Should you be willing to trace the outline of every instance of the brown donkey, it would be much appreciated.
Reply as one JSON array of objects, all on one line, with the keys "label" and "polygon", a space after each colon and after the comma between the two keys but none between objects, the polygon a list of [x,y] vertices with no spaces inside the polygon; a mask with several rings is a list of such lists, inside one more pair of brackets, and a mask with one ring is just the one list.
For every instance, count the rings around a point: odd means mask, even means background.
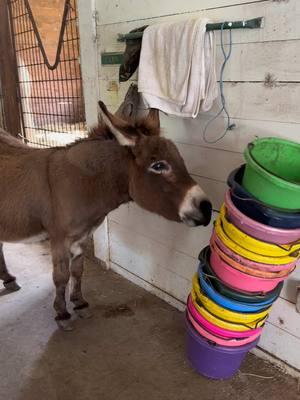
[{"label": "brown donkey", "polygon": [[[72,284],[70,299],[74,305],[74,310],[82,317],[88,317],[88,304],[82,296],[81,281],[83,270],[82,246],[89,235],[101,224],[108,213],[124,203],[134,201],[145,209],[177,222],[183,222],[191,226],[206,225],[211,221],[211,204],[202,190],[190,176],[176,147],[171,141],[159,136],[159,119],[157,110],[151,110],[145,119],[133,125],[108,112],[104,104],[99,102],[103,124],[92,130],[88,138],[65,147],[45,149],[30,148],[3,131],[0,132],[0,186],[1,190],[0,205],[0,242],[30,242],[50,238],[53,263],[53,278],[56,289],[54,305],[57,314],[55,319],[60,327],[66,330],[71,329],[70,316],[66,307],[65,290],[71,276]],[[19,290],[15,277],[8,272],[0,245],[0,276],[7,290]]]}]

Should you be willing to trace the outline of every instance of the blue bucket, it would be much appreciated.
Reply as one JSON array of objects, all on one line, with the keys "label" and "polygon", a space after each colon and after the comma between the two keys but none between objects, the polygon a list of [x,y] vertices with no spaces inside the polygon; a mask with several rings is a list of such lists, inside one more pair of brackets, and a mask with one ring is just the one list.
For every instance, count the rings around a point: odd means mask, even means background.
[{"label": "blue bucket", "polygon": [[209,277],[203,270],[201,263],[198,269],[198,274],[201,288],[208,297],[220,306],[227,309],[238,312],[243,313],[254,313],[261,312],[266,309],[270,307],[273,302],[276,298],[269,300],[263,300],[259,302],[255,303],[246,303],[229,298],[224,296],[214,289]]}]

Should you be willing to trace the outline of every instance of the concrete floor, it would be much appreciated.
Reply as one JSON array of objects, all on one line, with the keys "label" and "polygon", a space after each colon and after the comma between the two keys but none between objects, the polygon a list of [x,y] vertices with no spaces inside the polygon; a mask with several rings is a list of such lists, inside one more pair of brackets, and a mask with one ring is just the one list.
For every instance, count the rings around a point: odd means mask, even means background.
[{"label": "concrete floor", "polygon": [[[181,314],[162,301],[110,271],[106,271],[91,261],[87,261],[84,288],[88,299],[92,305],[94,316],[91,320],[76,320],[74,332],[60,332],[54,323],[52,306],[53,296],[49,251],[46,245],[7,245],[4,250],[10,270],[18,276],[18,280],[22,287],[21,291],[7,295],[2,291],[0,301],[0,400],[147,400],[231,400],[300,399],[297,381],[283,374],[269,364],[251,355],[247,359],[239,373],[229,381],[210,381],[196,374],[186,362],[184,351],[184,331]],[[265,379],[247,374],[255,374],[272,378]]]}]

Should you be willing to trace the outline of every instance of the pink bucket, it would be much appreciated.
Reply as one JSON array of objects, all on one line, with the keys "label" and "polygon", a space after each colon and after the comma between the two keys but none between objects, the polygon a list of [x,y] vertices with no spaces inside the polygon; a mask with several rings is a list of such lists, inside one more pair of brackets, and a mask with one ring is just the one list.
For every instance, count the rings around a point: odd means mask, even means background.
[{"label": "pink bucket", "polygon": [[260,335],[254,336],[249,337],[241,339],[227,339],[221,338],[210,333],[204,329],[201,325],[196,322],[191,314],[187,309],[187,317],[190,322],[194,328],[201,336],[210,341],[221,346],[231,347],[235,347],[242,346],[246,344],[250,343],[256,340]]},{"label": "pink bucket", "polygon": [[263,271],[277,272],[287,270],[285,271],[290,271],[295,267],[298,260],[293,261],[292,263],[280,265],[274,264],[265,264],[256,262],[245,258],[238,254],[234,252],[226,246],[224,244],[217,235],[215,231],[214,231],[211,238],[211,243],[215,242],[220,249],[231,258],[235,261],[241,264],[251,268]]},{"label": "pink bucket", "polygon": [[199,313],[197,311],[192,301],[190,295],[188,299],[187,306],[188,310],[196,322],[209,332],[214,335],[224,338],[238,338],[240,339],[250,337],[259,337],[262,331],[262,328],[250,329],[246,331],[240,332],[242,331],[233,331],[222,328],[215,325],[208,321]]},{"label": "pink bucket", "polygon": [[234,289],[252,293],[265,292],[270,292],[277,286],[279,282],[283,281],[285,277],[269,279],[259,277],[255,277],[242,272],[234,268],[222,260],[222,259],[214,249],[212,246],[211,252],[210,263],[212,268],[220,280],[226,284]]},{"label": "pink bucket", "polygon": [[260,223],[248,217],[238,210],[233,203],[231,199],[230,191],[227,191],[225,198],[225,203],[227,215],[233,224],[239,229],[248,235],[260,240],[271,243],[276,244],[290,244],[294,243],[299,242],[300,238],[300,229],[284,229],[271,227]]}]

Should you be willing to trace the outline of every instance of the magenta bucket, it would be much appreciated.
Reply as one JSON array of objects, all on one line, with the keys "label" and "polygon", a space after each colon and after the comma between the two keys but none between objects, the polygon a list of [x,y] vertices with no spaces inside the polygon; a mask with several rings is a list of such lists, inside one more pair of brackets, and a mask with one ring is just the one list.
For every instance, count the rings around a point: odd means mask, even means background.
[{"label": "magenta bucket", "polygon": [[238,209],[233,203],[231,197],[230,191],[227,191],[225,198],[225,203],[227,214],[227,216],[230,220],[236,227],[250,236],[263,241],[275,244],[286,244],[295,243],[300,240],[300,229],[286,229],[276,228],[262,224],[248,217],[244,214],[238,210]]},{"label": "magenta bucket", "polygon": [[196,332],[185,316],[187,334],[186,345],[186,353],[190,364],[198,373],[208,378],[215,379],[228,379],[234,376],[239,369],[245,357],[249,351],[257,345],[259,338],[251,343],[237,347],[228,347],[212,344]]},{"label": "magenta bucket", "polygon": [[210,263],[211,267],[219,279],[225,284],[234,289],[246,292],[261,293],[266,293],[271,291],[282,281],[286,279],[286,277],[275,278],[269,279],[260,277],[256,277],[252,275],[247,274],[238,270],[234,268],[230,265],[225,262],[219,255],[213,247],[211,250]]}]

